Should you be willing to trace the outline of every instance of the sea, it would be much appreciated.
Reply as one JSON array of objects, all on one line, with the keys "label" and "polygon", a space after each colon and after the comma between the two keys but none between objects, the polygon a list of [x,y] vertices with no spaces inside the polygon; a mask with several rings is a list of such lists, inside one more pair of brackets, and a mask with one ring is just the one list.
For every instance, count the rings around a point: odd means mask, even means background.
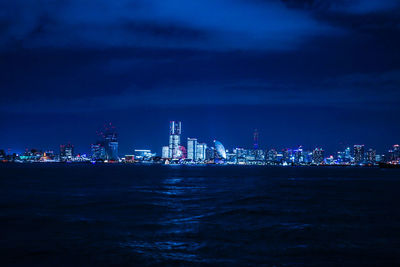
[{"label": "sea", "polygon": [[59,164],[34,163],[30,164],[0,164],[0,266],[256,266],[400,266],[400,169],[387,169],[360,167],[287,167],[207,165],[203,166],[112,164]]}]

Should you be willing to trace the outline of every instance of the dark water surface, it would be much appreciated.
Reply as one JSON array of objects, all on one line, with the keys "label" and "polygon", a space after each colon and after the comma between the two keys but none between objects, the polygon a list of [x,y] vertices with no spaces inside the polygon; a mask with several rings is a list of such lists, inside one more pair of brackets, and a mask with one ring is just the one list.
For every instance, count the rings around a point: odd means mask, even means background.
[{"label": "dark water surface", "polygon": [[365,168],[340,168],[322,167],[306,168],[286,167],[203,166],[149,166],[115,165],[1,164],[0,171],[0,265],[76,266],[99,265],[210,265],[223,266],[240,265],[299,266],[400,266],[400,170]]}]

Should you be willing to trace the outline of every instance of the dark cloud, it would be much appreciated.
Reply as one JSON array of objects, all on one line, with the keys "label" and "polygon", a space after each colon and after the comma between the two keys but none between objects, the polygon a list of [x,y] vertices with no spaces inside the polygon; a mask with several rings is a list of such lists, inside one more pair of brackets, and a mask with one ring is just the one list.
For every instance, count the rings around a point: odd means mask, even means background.
[{"label": "dark cloud", "polygon": [[286,8],[278,2],[270,2],[260,5],[236,1],[196,1],[184,2],[175,0],[157,1],[136,1],[136,6],[130,1],[71,1],[52,2],[27,0],[11,2],[3,6],[3,10],[9,11],[0,15],[0,19],[7,22],[1,43],[3,49],[18,45],[29,48],[38,47],[88,47],[143,46],[168,47],[227,50],[234,49],[290,49],[294,48],[303,42],[305,38],[317,35],[334,34],[339,34],[340,30],[317,22],[307,14]]},{"label": "dark cloud", "polygon": [[[1,120],[5,125],[27,120],[38,121],[39,127],[65,116],[65,123],[71,125],[80,121],[83,131],[92,131],[85,128],[87,117],[96,120],[124,118],[130,120],[125,113],[141,115],[131,117],[144,123],[142,112],[156,121],[176,119],[200,121],[210,120],[215,124],[234,124],[233,118],[243,121],[250,120],[247,126],[260,128],[258,124],[269,124],[269,119],[285,132],[290,132],[293,123],[300,130],[308,127],[314,129],[318,123],[333,131],[346,127],[354,127],[352,133],[357,133],[358,120],[365,114],[372,116],[371,127],[381,129],[391,115],[399,111],[400,29],[399,6],[397,1],[360,1],[352,0],[332,1],[312,0],[296,1],[244,0],[194,1],[164,0],[80,1],[17,0],[0,2],[0,86],[2,93],[0,100]],[[400,133],[396,127],[386,139],[394,140]],[[9,136],[25,127],[18,125],[5,135]],[[328,127],[323,121],[333,116],[337,119]],[[38,120],[42,115],[46,116],[46,120]],[[169,109],[175,115],[168,117]],[[362,122],[367,129],[368,120]]]}]

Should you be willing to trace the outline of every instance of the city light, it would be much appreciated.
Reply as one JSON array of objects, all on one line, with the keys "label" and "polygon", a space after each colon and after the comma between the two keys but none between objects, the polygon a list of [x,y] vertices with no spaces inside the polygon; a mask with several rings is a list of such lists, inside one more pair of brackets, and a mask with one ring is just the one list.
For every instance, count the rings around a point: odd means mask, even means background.
[{"label": "city light", "polygon": [[144,164],[200,165],[209,164],[238,165],[296,166],[371,166],[398,167],[400,158],[400,147],[397,143],[385,153],[380,154],[373,148],[365,148],[365,145],[355,144],[351,150],[350,145],[343,150],[327,156],[325,154],[325,150],[321,147],[306,149],[301,146],[294,148],[288,148],[278,149],[259,146],[259,133],[257,129],[253,133],[253,148],[236,147],[232,149],[226,149],[221,141],[214,140],[210,145],[193,137],[187,137],[186,147],[182,142],[182,121],[170,121],[168,145],[162,146],[160,155],[148,149],[133,149],[131,154],[120,156],[118,152],[119,143],[117,130],[111,123],[104,125],[101,131],[97,132],[97,141],[91,145],[91,155],[81,154],[75,154],[74,144],[69,143],[60,145],[60,149],[58,154],[50,150],[41,151],[36,149],[28,149],[22,154],[12,154],[0,149],[0,162],[16,162],[20,163],[29,162],[47,162],[70,163],[77,162]]}]

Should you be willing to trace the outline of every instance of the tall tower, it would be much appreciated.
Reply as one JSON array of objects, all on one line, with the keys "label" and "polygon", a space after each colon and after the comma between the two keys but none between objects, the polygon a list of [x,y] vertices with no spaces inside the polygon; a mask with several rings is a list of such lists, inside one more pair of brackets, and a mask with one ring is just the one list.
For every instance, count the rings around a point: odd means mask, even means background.
[{"label": "tall tower", "polygon": [[188,138],[187,141],[187,159],[191,160],[192,161],[196,161],[197,139],[195,138]]},{"label": "tall tower", "polygon": [[324,160],[324,150],[321,148],[315,148],[313,151],[312,156],[312,160],[314,164],[322,164]]},{"label": "tall tower", "polygon": [[364,159],[364,145],[354,145],[354,159],[355,163],[361,163]]},{"label": "tall tower", "polygon": [[63,161],[72,160],[74,153],[74,146],[69,143],[67,144],[60,145],[60,159]]},{"label": "tall tower", "polygon": [[179,121],[170,121],[170,127],[169,146],[169,158],[175,159],[179,159],[180,157],[181,152],[180,148],[181,122]]},{"label": "tall tower", "polygon": [[259,147],[259,134],[257,129],[254,130],[253,139],[254,148],[256,151]]}]

